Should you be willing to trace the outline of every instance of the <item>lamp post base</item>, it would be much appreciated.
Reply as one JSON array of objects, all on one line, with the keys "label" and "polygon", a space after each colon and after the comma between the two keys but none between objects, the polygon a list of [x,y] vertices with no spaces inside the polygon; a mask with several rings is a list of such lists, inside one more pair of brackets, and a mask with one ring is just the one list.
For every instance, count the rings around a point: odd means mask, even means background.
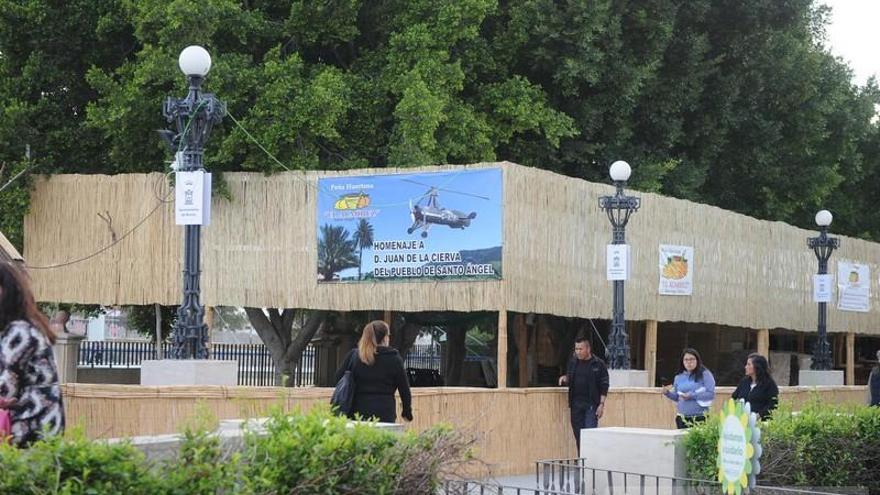
[{"label": "lamp post base", "polygon": [[644,370],[609,370],[610,387],[614,388],[627,387],[649,387],[649,380],[648,371]]},{"label": "lamp post base", "polygon": [[826,371],[810,370],[799,370],[799,386],[840,386],[844,385],[844,372],[841,370],[830,370]]},{"label": "lamp post base", "polygon": [[211,385],[236,386],[238,382],[238,362],[234,360],[229,361],[207,360],[181,360],[168,359],[164,360],[144,360],[141,365],[141,385],[159,386],[172,385]]}]

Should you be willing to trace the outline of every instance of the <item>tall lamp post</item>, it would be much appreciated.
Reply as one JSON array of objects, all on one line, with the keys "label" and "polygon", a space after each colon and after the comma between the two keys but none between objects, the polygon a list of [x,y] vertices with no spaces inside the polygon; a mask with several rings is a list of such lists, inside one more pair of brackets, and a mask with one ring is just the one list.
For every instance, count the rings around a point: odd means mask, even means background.
[{"label": "tall lamp post", "polygon": [[[188,78],[189,90],[185,98],[168,97],[163,106],[163,114],[169,123],[173,121],[178,134],[167,131],[165,136],[177,153],[178,171],[184,172],[203,171],[204,146],[213,125],[220,122],[225,114],[225,105],[212,94],[202,93],[200,88],[211,66],[211,58],[207,51],[199,46],[189,46],[182,51],[179,57],[179,67]],[[184,244],[183,299],[178,311],[173,334],[173,347],[172,356],[176,359],[207,359],[207,327],[204,322],[204,308],[200,302],[200,225],[185,224]]]},{"label": "tall lamp post", "polygon": [[[611,223],[613,231],[612,245],[625,245],[625,229],[630,217],[640,206],[640,197],[625,195],[624,190],[627,181],[631,174],[631,167],[624,161],[615,161],[610,168],[610,176],[616,187],[616,194],[612,196],[604,196],[599,198],[599,205],[606,213]],[[630,370],[630,351],[625,327],[624,306],[624,279],[614,279],[613,284],[613,316],[610,339],[607,351],[610,369]]]},{"label": "tall lamp post", "polygon": [[[828,262],[834,250],[839,247],[839,239],[828,235],[828,228],[832,222],[834,216],[827,210],[820,210],[815,217],[815,222],[820,228],[820,234],[816,237],[811,237],[807,239],[808,248],[812,249],[818,261],[818,275],[822,276],[828,274]],[[811,366],[811,370],[824,371],[832,369],[831,349],[827,336],[827,302],[822,301],[818,303],[818,339],[814,349]]]}]

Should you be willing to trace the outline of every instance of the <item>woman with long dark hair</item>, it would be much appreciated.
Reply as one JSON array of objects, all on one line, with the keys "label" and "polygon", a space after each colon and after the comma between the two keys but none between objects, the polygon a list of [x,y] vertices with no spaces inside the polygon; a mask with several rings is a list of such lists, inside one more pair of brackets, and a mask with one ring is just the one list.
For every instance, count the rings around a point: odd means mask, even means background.
[{"label": "woman with long dark hair", "polygon": [[62,434],[64,427],[64,412],[57,371],[52,348],[55,338],[49,327],[49,321],[38,309],[24,274],[8,262],[0,262],[0,407],[8,414],[11,425],[11,440],[14,445],[24,447],[47,435]]},{"label": "woman with long dark hair", "polygon": [[715,383],[714,376],[703,364],[700,354],[694,348],[687,348],[682,353],[679,372],[674,379],[674,384],[663,387],[662,392],[666,397],[675,402],[677,407],[676,424],[679,429],[688,428],[694,424],[704,422],[715,395]]},{"label": "woman with long dark hair", "polygon": [[410,422],[413,418],[412,414],[411,393],[403,361],[397,350],[389,346],[390,332],[388,325],[383,321],[377,320],[367,324],[364,328],[357,347],[348,354],[336,376],[337,383],[347,370],[351,370],[355,388],[351,417],[359,416],[365,419],[377,419],[382,422],[394,423],[397,417],[396,410],[395,391],[399,392],[403,406],[402,417]]},{"label": "woman with long dark hair", "polygon": [[756,352],[748,356],[745,368],[746,375],[737,387],[732,396],[736,400],[741,399],[750,403],[752,412],[757,413],[761,419],[767,419],[778,404],[778,387],[770,374],[768,360]]}]

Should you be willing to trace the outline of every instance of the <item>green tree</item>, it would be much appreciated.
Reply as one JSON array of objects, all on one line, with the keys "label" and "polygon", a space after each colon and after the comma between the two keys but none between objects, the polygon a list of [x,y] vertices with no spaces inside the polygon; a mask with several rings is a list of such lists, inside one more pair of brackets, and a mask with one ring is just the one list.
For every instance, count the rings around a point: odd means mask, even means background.
[{"label": "green tree", "polygon": [[349,238],[350,234],[344,227],[326,224],[321,226],[318,242],[318,274],[322,276],[324,281],[332,281],[340,271],[359,266],[355,256],[356,242]]},{"label": "green tree", "polygon": [[374,240],[374,227],[365,219],[360,219],[353,236],[353,239],[359,251],[358,258],[358,280],[362,280],[363,252],[364,248],[372,248]]},{"label": "green tree", "polygon": [[204,87],[228,103],[229,115],[208,141],[206,165],[215,172],[250,170],[272,173],[285,169],[340,169],[458,163],[505,159],[594,181],[607,181],[607,164],[622,158],[633,164],[632,187],[707,203],[762,218],[811,227],[813,213],[822,206],[836,212],[834,232],[880,240],[876,184],[880,175],[878,124],[873,120],[880,95],[876,82],[854,87],[849,68],[823,45],[827,13],[817,0],[589,0],[386,0],[270,1],[188,0],[0,0],[0,186],[24,169],[24,178],[0,193],[0,229],[20,248],[32,173],[115,173],[165,170],[170,157],[154,131],[168,126],[160,114],[164,97],[185,95],[186,83],[175,62],[181,49],[193,43],[208,47],[214,63]]}]

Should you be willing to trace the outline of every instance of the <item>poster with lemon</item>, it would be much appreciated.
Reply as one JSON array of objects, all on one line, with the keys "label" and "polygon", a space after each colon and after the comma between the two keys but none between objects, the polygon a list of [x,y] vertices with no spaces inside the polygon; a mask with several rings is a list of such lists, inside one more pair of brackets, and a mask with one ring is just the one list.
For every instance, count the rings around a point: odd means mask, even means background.
[{"label": "poster with lemon", "polygon": [[693,288],[693,264],[694,250],[692,246],[665,245],[661,244],[659,248],[659,268],[660,274],[659,291],[660,295],[679,295],[688,296],[692,294]]},{"label": "poster with lemon", "polygon": [[867,312],[870,310],[870,267],[866,264],[840,260],[837,264],[838,268],[838,309],[844,311]]}]

